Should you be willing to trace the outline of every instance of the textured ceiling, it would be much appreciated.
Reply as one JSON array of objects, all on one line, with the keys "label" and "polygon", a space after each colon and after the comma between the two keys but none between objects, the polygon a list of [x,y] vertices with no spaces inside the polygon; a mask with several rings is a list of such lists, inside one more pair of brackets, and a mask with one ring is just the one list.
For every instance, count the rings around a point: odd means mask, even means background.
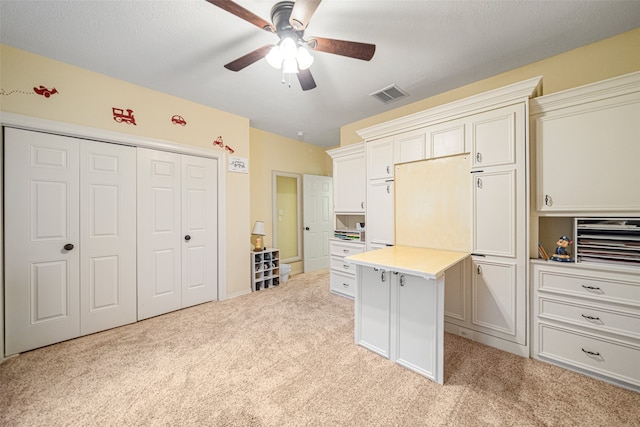
[{"label": "textured ceiling", "polygon": [[[261,60],[238,72],[228,71],[223,65],[263,45],[278,42],[276,37],[202,0],[163,1],[141,0],[115,1],[14,1],[0,0],[0,41],[5,44],[249,118],[253,127],[325,147],[338,145],[340,126],[630,30],[640,26],[640,1],[433,1],[323,0],[313,16],[304,35],[376,43],[376,52],[370,63],[315,51],[311,70],[318,88],[303,93],[295,77],[290,87],[282,82],[282,73]],[[411,95],[395,103],[385,104],[367,95],[394,83]],[[236,0],[238,4],[270,22],[270,9],[276,1]]]}]

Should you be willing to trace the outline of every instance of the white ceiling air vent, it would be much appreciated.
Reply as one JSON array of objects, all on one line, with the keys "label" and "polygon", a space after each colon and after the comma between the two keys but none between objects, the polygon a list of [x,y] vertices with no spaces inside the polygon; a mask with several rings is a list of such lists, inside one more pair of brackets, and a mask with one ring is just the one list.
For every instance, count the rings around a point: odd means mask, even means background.
[{"label": "white ceiling air vent", "polygon": [[407,93],[394,84],[377,91],[368,95],[372,96],[385,103],[390,103],[402,98],[403,98],[409,95]]}]

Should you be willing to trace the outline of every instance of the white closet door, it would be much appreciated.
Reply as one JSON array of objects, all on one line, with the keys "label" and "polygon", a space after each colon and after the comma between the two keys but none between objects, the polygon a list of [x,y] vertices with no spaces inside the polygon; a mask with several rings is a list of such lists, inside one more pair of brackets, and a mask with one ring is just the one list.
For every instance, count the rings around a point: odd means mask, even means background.
[{"label": "white closet door", "polygon": [[181,230],[181,155],[142,148],[137,148],[138,178],[138,228],[138,320],[144,319],[178,309],[182,307],[181,292],[181,248],[183,236]]},{"label": "white closet door", "polygon": [[182,155],[182,308],[217,299],[217,160]]},{"label": "white closet door", "polygon": [[81,292],[81,335],[88,334],[136,321],[136,187],[136,153],[134,147],[88,141],[82,141],[80,145],[81,206],[80,215],[81,254],[80,265],[82,287]]},{"label": "white closet door", "polygon": [[79,291],[79,231],[78,227],[79,201],[79,167],[78,150],[79,140],[67,137],[36,132],[5,128],[5,167],[5,354],[9,355],[76,337],[80,335]]}]

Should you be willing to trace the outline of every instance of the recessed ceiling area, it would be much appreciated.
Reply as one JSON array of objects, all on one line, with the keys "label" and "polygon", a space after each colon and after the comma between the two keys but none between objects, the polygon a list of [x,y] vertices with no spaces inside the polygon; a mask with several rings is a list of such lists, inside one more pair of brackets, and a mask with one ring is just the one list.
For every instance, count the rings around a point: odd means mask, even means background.
[{"label": "recessed ceiling area", "polygon": [[[279,38],[203,0],[171,0],[17,1],[1,0],[0,5],[0,41],[5,44],[158,91],[249,118],[252,127],[324,147],[340,144],[340,126],[622,33],[640,27],[640,1],[467,1],[400,1],[324,0],[320,2],[305,31],[305,35],[376,44],[375,54],[369,62],[312,50],[314,61],[310,68],[317,87],[303,92],[296,78],[290,85],[282,83],[282,71],[275,69],[262,59],[237,72],[226,69],[224,65],[264,45],[277,43]],[[275,0],[234,0],[237,4],[269,22]],[[381,102],[370,94],[395,84],[410,95],[390,103]]]}]

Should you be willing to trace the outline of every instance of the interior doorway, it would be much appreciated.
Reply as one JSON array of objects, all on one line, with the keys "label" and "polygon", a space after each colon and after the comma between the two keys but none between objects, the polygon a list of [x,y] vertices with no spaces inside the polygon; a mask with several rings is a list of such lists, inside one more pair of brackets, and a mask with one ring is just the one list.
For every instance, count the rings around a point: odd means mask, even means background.
[{"label": "interior doorway", "polygon": [[272,176],[273,200],[272,204],[273,208],[272,218],[273,240],[273,247],[278,248],[280,252],[280,258],[282,263],[290,263],[302,260],[301,212],[301,176],[298,174],[283,172],[273,171]]}]

